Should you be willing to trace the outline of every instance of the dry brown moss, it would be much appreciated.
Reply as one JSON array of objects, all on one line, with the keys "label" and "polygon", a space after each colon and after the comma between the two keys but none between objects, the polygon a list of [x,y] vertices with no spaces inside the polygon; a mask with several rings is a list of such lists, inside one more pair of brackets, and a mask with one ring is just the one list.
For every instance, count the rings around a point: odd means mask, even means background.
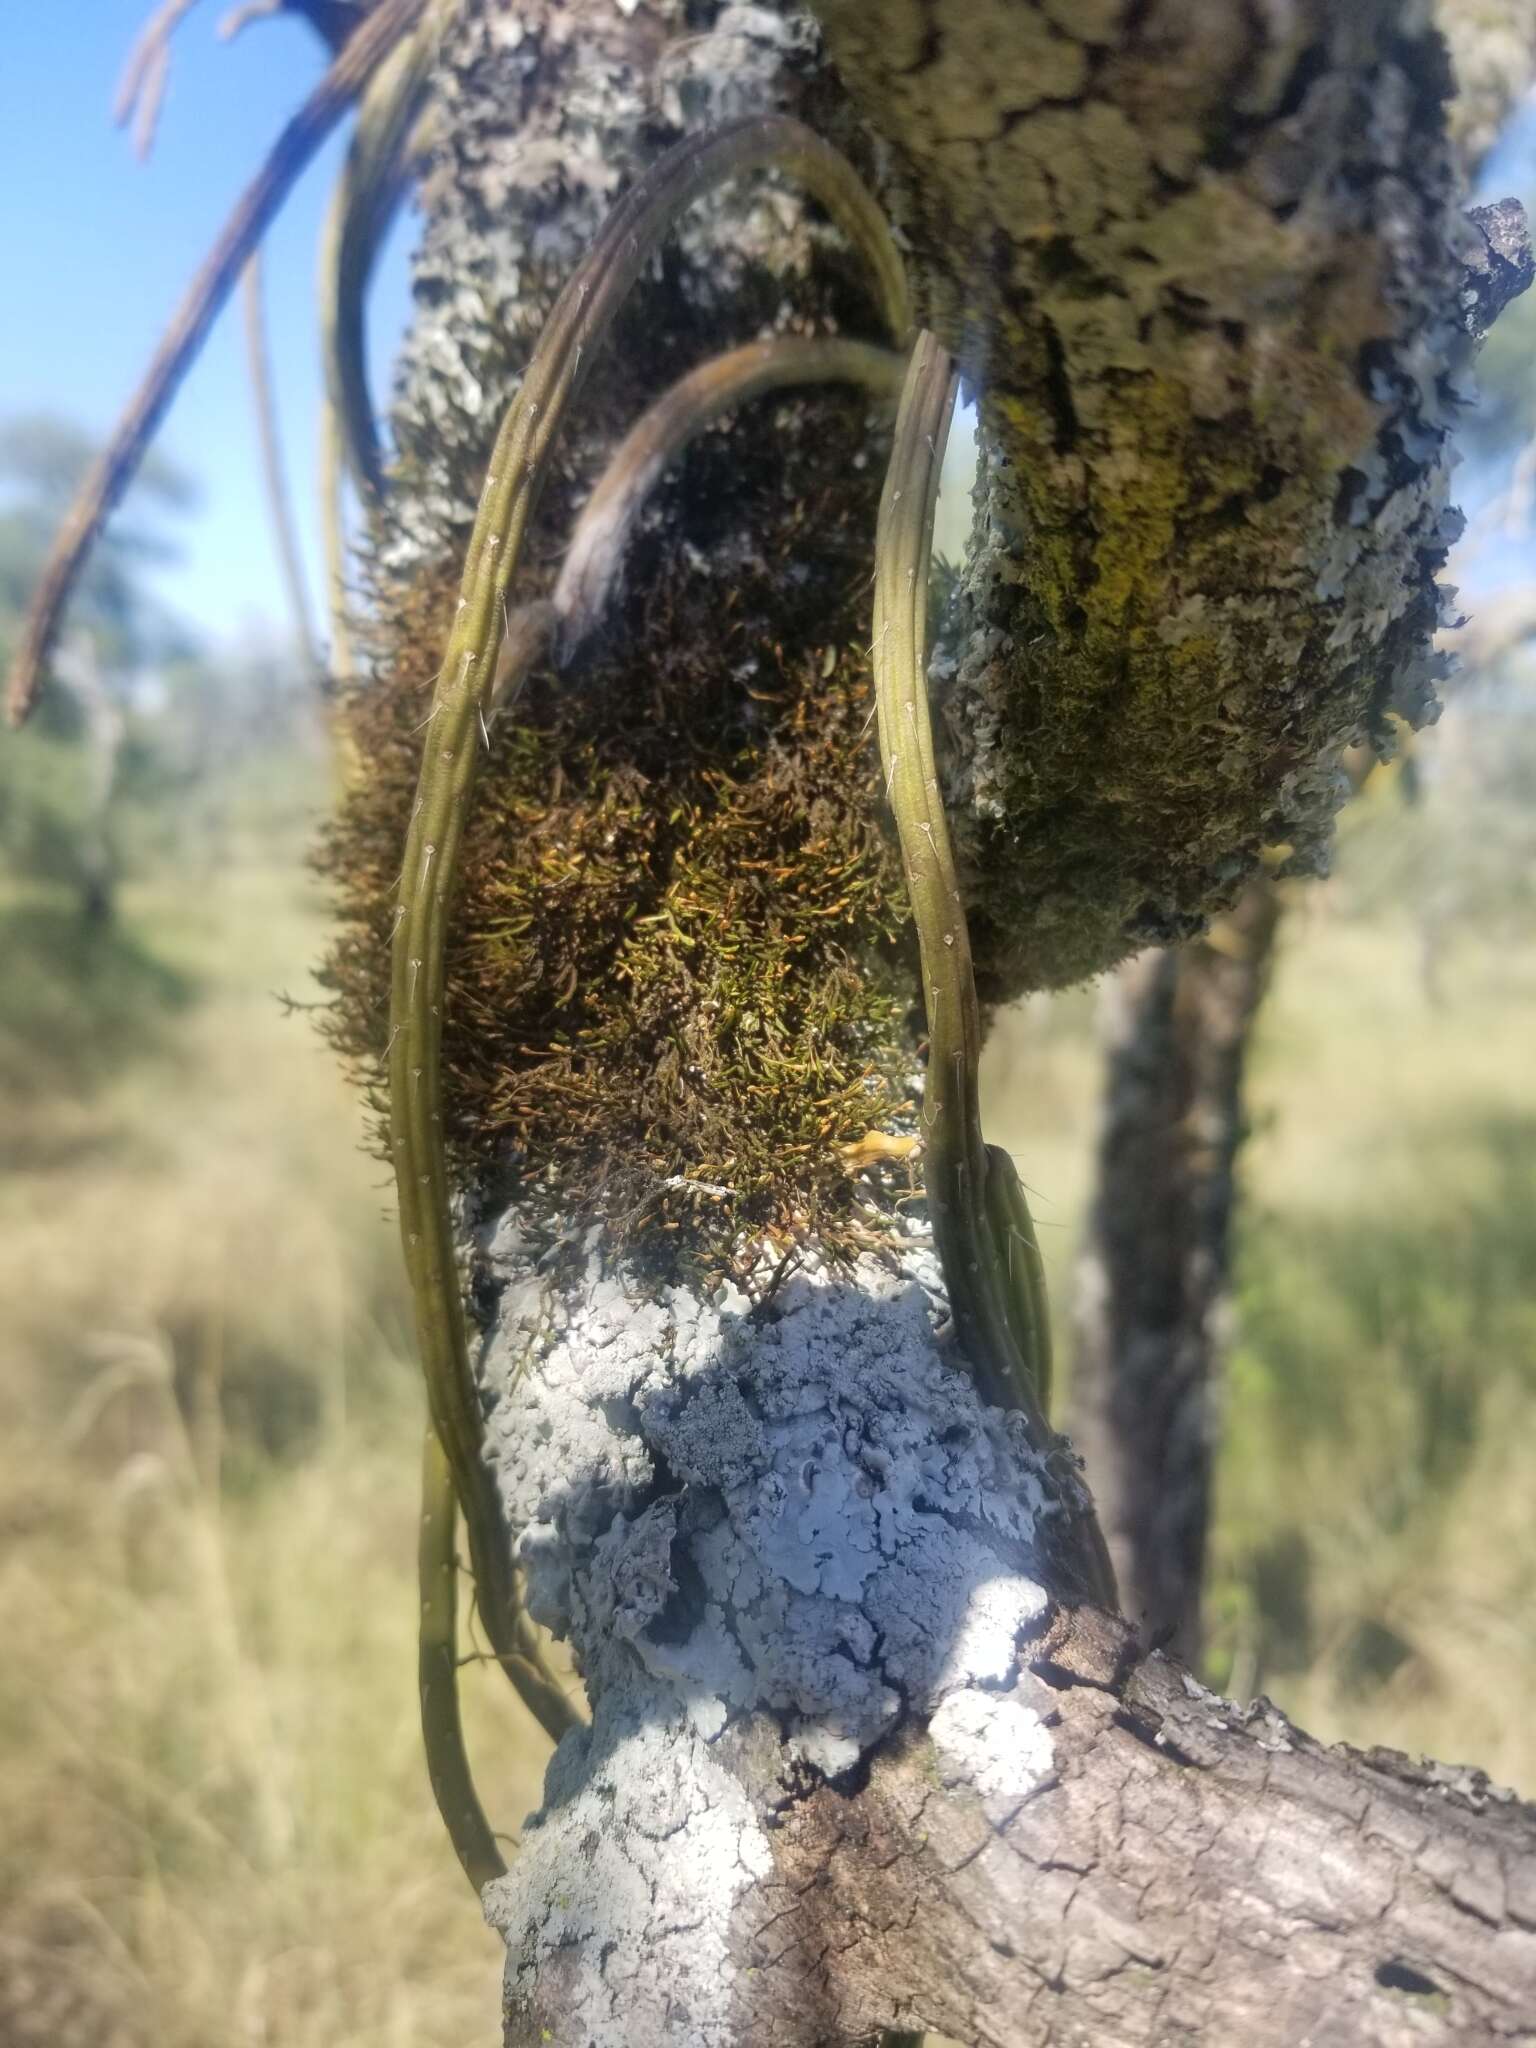
[{"label": "dry brown moss", "polygon": [[[857,403],[815,400],[829,420],[814,461],[826,484],[788,489],[770,442],[743,440],[743,426],[699,450],[665,531],[638,543],[627,605],[605,651],[564,678],[538,673],[492,740],[466,832],[450,942],[444,1040],[446,1138],[462,1174],[519,1194],[554,1235],[601,1216],[626,1242],[671,1264],[725,1262],[744,1231],[851,1244],[858,1197],[841,1152],[900,1105],[911,1061],[904,1026],[910,977],[898,956],[905,915],[899,863],[881,828],[865,645],[877,458],[854,465],[868,430]],[[457,588],[457,564],[447,563],[389,601],[382,675],[347,707],[363,774],[326,839],[320,863],[339,889],[342,925],[327,966],[335,1041],[365,1072],[380,1110],[379,1061],[387,1033],[388,932],[427,705]],[[709,569],[688,566],[689,520],[715,547]]]}]

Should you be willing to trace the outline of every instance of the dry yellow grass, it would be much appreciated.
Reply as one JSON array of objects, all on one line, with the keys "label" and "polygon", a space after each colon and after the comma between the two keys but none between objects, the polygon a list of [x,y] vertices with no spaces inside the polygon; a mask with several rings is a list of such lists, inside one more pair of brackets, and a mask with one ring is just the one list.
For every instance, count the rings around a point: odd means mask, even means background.
[{"label": "dry yellow grass", "polygon": [[1237,1338],[1232,1364],[1215,1572],[1221,1675],[1257,1678],[1319,1733],[1476,1763],[1528,1793],[1536,1788],[1536,1729],[1525,1706],[1536,1678],[1536,1533],[1528,1453],[1536,1412],[1536,963],[1527,952],[1470,936],[1450,953],[1442,1005],[1425,997],[1416,931],[1398,914],[1364,921],[1335,914],[1314,899],[1294,921],[1261,1035],[1252,1097],[1257,1133],[1247,1168]]},{"label": "dry yellow grass", "polygon": [[[83,950],[66,900],[0,901],[8,969],[0,993],[0,1614],[0,2043],[163,2048],[465,2048],[497,2038],[498,1956],[442,1838],[419,1759],[414,1696],[413,1502],[420,1407],[384,1174],[361,1150],[358,1109],[305,1017],[284,1017],[273,990],[305,995],[325,916],[300,857],[324,790],[289,788],[219,830],[216,851],[126,893],[118,937]],[[1446,1008],[1425,1004],[1408,926],[1322,907],[1293,920],[1260,1051],[1213,1599],[1213,1677],[1270,1691],[1320,1732],[1474,1758],[1528,1788],[1536,1783],[1536,1740],[1522,1707],[1536,1678],[1536,1557],[1525,1446],[1536,1416],[1533,986],[1490,947],[1464,949]],[[1060,1317],[1087,1186],[1097,1073],[1090,997],[1081,993],[1004,1018],[988,1058],[990,1120],[1033,1188]],[[514,1823],[534,1801],[544,1746],[494,1680],[473,1684],[471,1736],[492,1813]]]},{"label": "dry yellow grass", "polygon": [[[1536,1425],[1536,959],[1470,934],[1452,950],[1443,1005],[1431,1005],[1421,984],[1419,934],[1400,911],[1356,916],[1347,848],[1340,889],[1297,896],[1284,931],[1275,987],[1262,1015],[1249,1092],[1254,1135],[1242,1163],[1234,1343],[1225,1400],[1209,1604],[1209,1678],[1243,1697],[1263,1689],[1319,1736],[1479,1763],[1501,1781],[1536,1789],[1536,1728],[1524,1706],[1536,1684],[1536,1546],[1528,1447]],[[1070,1354],[1067,1306],[1092,1161],[1089,1146],[1099,1083],[1091,994],[1080,992],[1003,1017],[988,1049],[989,1128],[1014,1151],[1036,1208],[1063,1355]]]},{"label": "dry yellow grass", "polygon": [[[299,865],[300,831],[284,829],[276,846],[236,845],[223,865],[127,894],[124,938],[189,984],[189,1001],[131,1020],[112,1011],[144,994],[109,949],[94,980],[102,1014],[78,1022],[83,1042],[35,1047],[47,1092],[16,1093],[19,1018],[7,1004],[6,1172],[0,1194],[1,1601],[7,1647],[0,1680],[0,2040],[13,2044],[445,2048],[497,2038],[498,1955],[441,1834],[419,1756],[414,1689],[414,1493],[420,1409],[379,1166],[360,1152],[357,1107],[305,1018],[284,1017],[271,990],[304,993],[324,914]],[[491,1811],[513,1825],[535,1800],[544,1744],[490,1682],[474,1684],[472,1733]],[[134,1020],[152,1042],[114,1064],[110,1040]],[[73,918],[68,902],[24,905],[31,922]]]}]

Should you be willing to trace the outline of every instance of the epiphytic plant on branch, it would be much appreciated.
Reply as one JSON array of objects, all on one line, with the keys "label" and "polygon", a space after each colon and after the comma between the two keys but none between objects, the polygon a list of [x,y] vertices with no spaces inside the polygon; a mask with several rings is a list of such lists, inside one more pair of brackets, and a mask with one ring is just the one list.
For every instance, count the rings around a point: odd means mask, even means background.
[{"label": "epiphytic plant on branch", "polygon": [[[431,1414],[420,1518],[422,1716],[436,1798],[477,1888],[503,1867],[463,1752],[454,1525],[462,1515],[490,1651],[552,1735],[577,1721],[533,1617],[572,1636],[591,1686],[592,1728],[562,1746],[535,1837],[488,1897],[514,1957],[509,2040],[612,2004],[611,1949],[672,2025],[680,1927],[732,1922],[718,1994],[752,2040],[857,2038],[927,2016],[987,2042],[1043,2039],[1038,2013],[1077,1981],[1053,1945],[1080,1894],[1105,1928],[1147,1915],[1118,1884],[1141,1838],[1058,1856],[1033,1819],[1069,1837],[1079,1788],[1098,1817],[1145,1777],[1169,1815],[1230,1794],[1216,1773],[1252,1746],[1107,1615],[1114,1588],[1074,1463],[1048,1429],[1049,1349],[1035,1233],[1013,1163],[984,1140],[976,1102],[979,1001],[1072,980],[1193,927],[1273,841],[1315,853],[1325,835],[1331,751],[1429,688],[1421,643],[1445,536],[1436,491],[1446,389],[1422,366],[1458,364],[1520,267],[1500,216],[1473,251],[1430,151],[1412,179],[1378,174],[1439,119],[1432,54],[1385,22],[1394,8],[1227,10],[1230,46],[1131,10],[996,9],[997,79],[964,56],[974,9],[939,9],[926,42],[903,0],[820,0],[816,17],[681,5],[555,10],[526,23],[500,0],[365,8],[304,5],[361,111],[323,256],[333,636],[355,774],[321,857],[342,898],[328,1030],[365,1074],[395,1174]],[[418,312],[389,455],[361,372],[365,289],[391,209],[436,145]],[[977,526],[943,649],[944,727],[927,706],[930,520],[955,380],[946,347],[977,381],[985,420]],[[671,1914],[668,1824],[618,1818],[650,1730],[689,1828],[745,1811],[729,1871]],[[710,232],[741,200],[715,189],[751,165],[791,173],[854,246],[836,263],[797,193],[755,202],[738,250]],[[915,251],[925,333],[915,339],[895,238],[849,164],[873,168]],[[911,351],[878,519],[869,426],[904,371],[877,333]],[[604,1870],[654,1875],[641,1937],[617,1939]],[[811,1535],[788,1563],[753,1518],[763,1499],[810,1502]],[[1022,1821],[967,1835],[994,1764],[1020,1785]],[[837,383],[846,396],[779,404],[773,431],[715,425],[752,398]],[[360,500],[366,608],[347,603],[341,469]],[[969,1591],[1002,1599],[998,1661],[968,1663]],[[23,709],[68,576],[63,556],[12,686]],[[547,1877],[606,1799],[575,1909]],[[1186,1882],[1190,1828],[1148,1824],[1144,1859]],[[243,256],[275,202],[270,165],[231,228]],[[906,1212],[917,1158],[941,1277]],[[1004,1723],[1033,1735],[1003,1760],[972,1741]],[[449,17],[433,130],[421,85]],[[1079,2003],[1135,1993],[1117,1960]],[[517,392],[490,448],[484,392]],[[229,242],[178,333],[215,303]],[[143,428],[174,383],[175,361],[132,416]],[[122,479],[119,466],[83,508],[76,543]],[[1245,1987],[1260,1945],[1239,1940],[1227,1977]],[[754,338],[714,355],[737,306]],[[893,1578],[918,1588],[886,1637]],[[799,106],[852,157],[778,112]],[[684,491],[662,474],[690,441]]]},{"label": "epiphytic plant on branch", "polygon": [[[434,1790],[462,1864],[478,1887],[504,1866],[467,1771],[458,1708],[454,1520],[465,1517],[481,1616],[499,1663],[552,1737],[575,1717],[520,1605],[482,1445],[477,1391],[469,1368],[449,1205],[440,1078],[447,915],[477,757],[490,748],[492,724],[538,663],[568,666],[595,629],[622,574],[625,546],[651,489],[686,445],[716,418],[757,396],[794,386],[844,382],[888,402],[900,383],[900,357],[843,337],[776,336],[729,352],[678,379],[622,442],[583,510],[552,593],[507,610],[524,535],[569,400],[666,225],[701,190],[759,164],[797,175],[866,258],[894,339],[911,327],[901,262],[876,206],[848,164],[809,130],[783,117],[757,117],[685,142],[659,162],[623,201],[555,307],[494,449],[435,695],[421,724],[423,760],[394,906],[388,1063],[391,1142],[432,1416],[421,1481],[422,1722]],[[975,1102],[979,1030],[966,931],[935,774],[925,684],[931,516],[955,383],[946,357],[924,336],[913,359],[878,531],[874,666],[888,796],[898,827],[919,934],[931,1056],[922,1122],[928,1199],[965,1355],[989,1396],[1021,1409],[1044,1448],[1050,1351],[1034,1233],[1011,1160],[982,1143]],[[394,4],[349,27],[325,81],[274,153],[220,241],[64,536],[13,678],[12,715],[23,716],[72,576],[228,289],[308,152],[348,98],[361,95],[358,124],[327,224],[321,274],[333,642],[350,665],[338,483],[342,457],[370,514],[382,507],[388,487],[363,365],[364,297],[379,243],[425,145],[421,114],[425,81],[448,7]],[[189,5],[164,9],[147,28],[126,76],[119,110],[147,151],[159,111],[170,35]],[[1098,1597],[1113,1597],[1097,1561],[1085,1573]],[[315,24],[334,41],[339,19]]]}]

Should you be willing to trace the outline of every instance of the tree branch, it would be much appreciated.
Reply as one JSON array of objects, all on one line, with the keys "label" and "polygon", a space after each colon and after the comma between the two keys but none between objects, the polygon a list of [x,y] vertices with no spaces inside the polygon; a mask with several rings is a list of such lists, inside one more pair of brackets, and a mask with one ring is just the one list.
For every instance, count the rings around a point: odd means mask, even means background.
[{"label": "tree branch", "polygon": [[1212,1697],[1159,1654],[1144,1661],[1126,1624],[1059,1602],[1054,1497],[1069,1473],[1037,1459],[1016,1419],[983,1405],[933,1329],[931,1256],[915,1243],[897,1269],[798,1275],[763,1313],[739,1296],[652,1295],[620,1272],[548,1288],[510,1215],[489,1228],[480,1292],[505,1290],[485,1363],[504,1499],[521,1538],[532,1612],[572,1639],[594,1700],[594,1725],[556,1751],[541,1811],[486,1909],[508,1940],[508,2048],[573,2037],[594,2048],[833,2048],[886,2028],[941,2030],[974,2048],[1221,2041],[1285,2048],[1307,2039],[1372,2048],[1520,2040],[1536,1999],[1536,1816],[1474,1773],[1320,1748],[1263,1701],[1242,1709]]},{"label": "tree branch", "polygon": [[[737,2042],[848,2041],[895,2009],[979,2048],[1204,2041],[1284,2048],[1306,2041],[1372,2048],[1520,2040],[1536,2000],[1536,1815],[1473,1772],[1418,1765],[1392,1753],[1321,1749],[1263,1700],[1242,1710],[1205,1692],[1164,1658],[1118,1666],[1124,1643],[1101,1617],[1054,1621],[1041,1643],[1025,1648],[1012,1692],[975,1694],[875,1760],[867,1785],[850,1799],[824,1787],[788,1809],[772,1837],[774,1870],[745,1913],[740,1956],[759,1958]],[[1033,1774],[1008,1750],[1024,1728],[1037,1746]],[[774,2031],[774,2011],[794,2013],[800,2032]]]},{"label": "tree branch", "polygon": [[[970,861],[980,963],[998,994],[1081,978],[1139,946],[1184,938],[1254,870],[1263,845],[1289,843],[1298,871],[1325,857],[1343,745],[1379,733],[1392,710],[1417,723],[1434,703],[1436,576],[1458,526],[1446,503],[1446,455],[1482,310],[1460,295],[1491,258],[1466,217],[1442,118],[1451,79],[1440,38],[1393,0],[1286,0],[1282,6],[978,4],[948,8],[936,0],[817,0],[840,75],[893,152],[889,198],[914,247],[922,312],[981,390],[982,477],[950,698],[949,779]],[[1510,245],[1499,296],[1530,282],[1529,251]]]},{"label": "tree branch", "polygon": [[[1082,1450],[1115,1561],[1125,1609],[1148,1635],[1192,1664],[1199,1662],[1201,1592],[1213,1466],[1218,1452],[1237,1148],[1244,1135],[1243,1068],[1283,908],[1277,885],[1261,873],[1202,937],[1125,961],[1105,993],[1109,1036],[1104,1111],[1086,1241],[1075,1268],[1073,1437]],[[1437,15],[1450,35],[1462,88],[1449,108],[1452,140],[1469,179],[1536,65],[1536,7],[1531,0],[1443,0]],[[1500,249],[1503,208],[1474,216],[1485,236],[1491,299],[1499,299],[1507,259]],[[1478,664],[1480,646],[1495,645],[1509,607],[1441,644]],[[1479,523],[1519,522],[1525,478],[1516,462],[1506,503],[1483,508]]]},{"label": "tree branch", "polygon": [[[978,2043],[1512,2040],[1535,1991],[1526,1811],[1311,1745],[1267,1710],[1225,1709],[1086,1607],[1061,1535],[1080,1476],[1061,1446],[1034,1446],[954,1368],[945,1307],[920,1230],[835,1272],[800,1243],[803,1268],[757,1302],[722,1281],[658,1280],[617,1257],[593,1203],[554,1245],[513,1210],[486,1220],[475,1278],[491,1458],[534,1617],[572,1638],[594,1718],[556,1750],[542,1811],[486,1905],[508,1943],[508,2042],[805,2048],[931,2025]],[[950,772],[971,865],[972,914],[997,989],[1102,965],[1142,936],[1186,930],[1283,831],[1316,848],[1336,748],[1427,683],[1450,383],[1477,321],[1457,300],[1472,265],[1500,283],[1489,240],[1463,225],[1440,141],[1436,47],[1392,6],[928,5],[828,0],[822,15],[886,160],[936,324],[984,383],[984,473],[962,641],[952,650]],[[380,555],[405,580],[465,531],[493,420],[614,193],[676,130],[774,104],[859,147],[853,108],[799,15],[730,9],[673,6],[521,5],[509,36],[500,0],[468,0],[437,81],[446,112],[396,434],[402,469]],[[851,594],[808,623],[805,534],[787,518],[765,538],[763,475],[794,496],[818,474],[815,429],[788,424],[756,471],[756,534],[737,505],[749,444],[690,502],[687,471],[656,532],[686,536],[705,605],[636,592],[592,695],[601,747],[623,755],[618,708],[641,698],[684,751],[699,741],[665,683],[698,673],[728,702],[763,657],[849,647],[868,612]],[[635,326],[590,388],[547,506],[546,570],[596,462],[667,375],[728,339],[724,321],[818,332],[862,311],[803,209],[784,195],[683,231]],[[707,1054],[713,1015],[684,1007],[683,1061]],[[667,771],[648,753],[626,763],[652,801]],[[765,555],[776,595],[740,600]],[[465,914],[461,951],[489,943]]]}]

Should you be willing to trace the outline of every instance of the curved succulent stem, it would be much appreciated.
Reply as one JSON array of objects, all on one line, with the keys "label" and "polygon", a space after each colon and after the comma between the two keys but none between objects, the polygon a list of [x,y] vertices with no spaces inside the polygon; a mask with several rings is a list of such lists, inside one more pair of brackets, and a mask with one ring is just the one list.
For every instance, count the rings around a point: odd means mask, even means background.
[{"label": "curved succulent stem", "polygon": [[[983,1140],[979,1103],[980,1026],[967,922],[936,770],[927,685],[927,612],[933,524],[943,452],[959,382],[950,359],[933,335],[923,332],[913,347],[879,514],[873,655],[881,754],[918,937],[929,1047],[922,1114],[925,1189],[950,1305],[962,1349],[986,1400],[1022,1412],[1036,1447],[1048,1454],[1055,1442],[1046,1417],[1050,1369],[1049,1332],[1038,1248],[1023,1189],[1009,1154]],[[1114,1605],[1114,1581],[1097,1523],[1086,1509],[1077,1530],[1088,1588],[1096,1599]]]},{"label": "curved succulent stem", "polygon": [[759,395],[799,385],[847,382],[893,403],[900,389],[905,364],[894,352],[847,339],[806,339],[778,337],[755,342],[712,358],[678,380],[646,413],[621,443],[583,510],[553,593],[563,660],[568,660],[595,627],[617,581],[622,557],[641,507],[668,466],[699,433],[725,413]]},{"label": "curved succulent stem", "polygon": [[993,1252],[1000,1263],[1003,1300],[1017,1347],[1028,1364],[1042,1416],[1049,1417],[1053,1374],[1053,1346],[1042,1256],[1027,1199],[1012,1158],[1003,1148],[988,1144],[987,1149],[986,1207]]},{"label": "curved succulent stem", "polygon": [[680,378],[644,414],[614,452],[580,514],[552,597],[519,607],[509,618],[486,708],[488,722],[513,701],[530,670],[553,651],[561,667],[568,665],[600,622],[621,583],[625,551],[646,499],[667,469],[702,430],[738,406],[774,390],[830,383],[849,383],[893,402],[899,393],[906,364],[894,351],[842,339],[806,340],[780,336],[717,355]]},{"label": "curved succulent stem", "polygon": [[422,103],[443,30],[457,0],[427,0],[426,12],[414,32],[383,59],[362,94],[354,134],[326,215],[319,256],[317,290],[325,389],[321,423],[319,496],[325,557],[331,674],[345,687],[357,679],[349,593],[344,478],[349,473],[369,512],[375,511],[384,489],[383,460],[367,376],[366,315],[368,285],[381,247],[410,183],[412,168],[424,151]]},{"label": "curved succulent stem", "polygon": [[418,1644],[418,1679],[424,1743],[433,1793],[461,1866],[477,1893],[507,1868],[477,1795],[465,1751],[458,1692],[457,1567],[455,1550],[456,1502],[452,1474],[435,1431],[428,1429],[424,1440],[418,1550],[418,1569],[421,1608]]},{"label": "curved succulent stem", "polygon": [[326,219],[319,266],[318,297],[327,401],[339,420],[348,469],[365,500],[383,490],[383,468],[376,418],[368,386],[366,356],[366,291],[380,247],[408,187],[418,140],[418,118],[444,28],[457,0],[428,0],[420,22],[380,63],[361,94],[355,128]]},{"label": "curved succulent stem", "polygon": [[819,198],[871,261],[893,326],[902,333],[909,319],[902,266],[881,213],[845,159],[806,128],[784,117],[764,115],[688,140],[665,155],[617,206],[591,252],[559,296],[497,439],[470,544],[455,620],[430,711],[418,793],[407,836],[393,935],[388,1087],[402,1236],[433,1423],[448,1459],[466,1526],[484,1623],[494,1649],[520,1690],[527,1681],[526,1660],[518,1646],[516,1590],[493,1483],[481,1455],[481,1415],[469,1360],[452,1231],[443,1144],[440,1060],[446,926],[454,875],[505,618],[505,594],[517,567],[526,529],[566,408],[639,272],[676,214],[718,179],[769,164],[791,171]]},{"label": "curved succulent stem", "polygon": [[7,709],[12,724],[22,724],[35,703],[43,668],[65,606],[100,527],[121,498],[175,392],[249,258],[297,178],[380,61],[417,18],[424,0],[378,0],[284,129],[252,183],[247,188],[173,318],[140,385],[106,447],[85,478],[55,540],[26,620],[10,672]]},{"label": "curved succulent stem", "polygon": [[621,584],[625,551],[646,499],[668,467],[704,428],[736,407],[770,391],[801,385],[850,382],[885,400],[898,396],[905,365],[896,352],[842,339],[773,338],[720,354],[682,376],[649,408],[615,451],[581,511],[552,596],[518,607],[509,615],[485,709],[487,726],[515,700],[530,671],[552,654],[560,667],[568,666],[596,627]]},{"label": "curved succulent stem", "polygon": [[281,447],[272,386],[265,324],[262,257],[259,249],[253,252],[243,274],[242,293],[248,370],[271,527],[296,643],[307,675],[318,682],[322,669],[310,614]]},{"label": "curved succulent stem", "polygon": [[924,332],[913,349],[879,516],[873,654],[881,754],[918,936],[929,1048],[922,1115],[925,1188],[955,1323],[973,1372],[989,1400],[1023,1409],[1043,1439],[1045,1426],[1032,1369],[1006,1312],[986,1202],[990,1161],[981,1128],[978,1083],[981,1037],[967,923],[937,778],[926,686],[928,585],[937,484],[958,382],[949,358],[933,337]]}]

